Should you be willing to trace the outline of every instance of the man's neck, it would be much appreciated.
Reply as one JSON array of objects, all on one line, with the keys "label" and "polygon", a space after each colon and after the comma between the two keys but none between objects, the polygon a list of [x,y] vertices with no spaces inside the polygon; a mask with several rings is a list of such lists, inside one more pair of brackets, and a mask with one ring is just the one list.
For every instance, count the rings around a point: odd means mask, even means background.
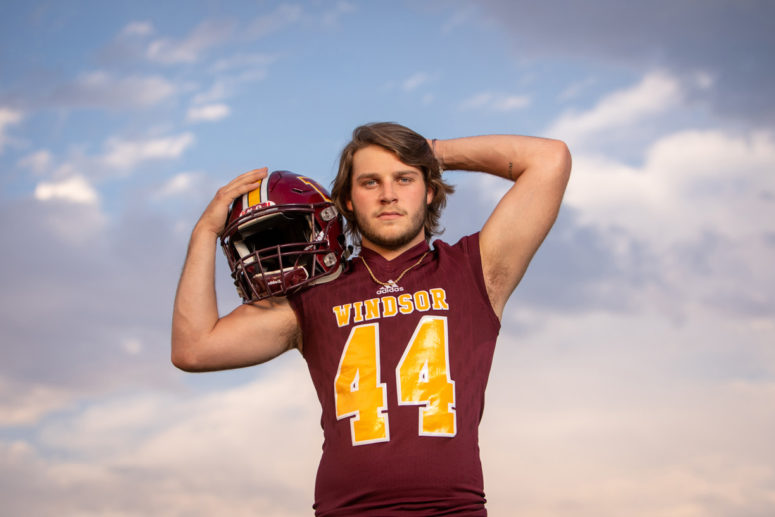
[{"label": "man's neck", "polygon": [[387,248],[374,243],[365,238],[362,238],[361,246],[377,253],[382,256],[386,260],[391,261],[416,245],[425,240],[424,232],[422,232],[408,243],[402,246],[395,248]]}]

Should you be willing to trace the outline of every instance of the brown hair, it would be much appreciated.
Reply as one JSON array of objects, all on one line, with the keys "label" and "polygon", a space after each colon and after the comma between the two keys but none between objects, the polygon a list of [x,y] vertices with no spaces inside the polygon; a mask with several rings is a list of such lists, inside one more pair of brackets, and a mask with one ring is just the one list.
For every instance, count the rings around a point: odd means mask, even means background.
[{"label": "brown hair", "polygon": [[353,132],[352,140],[346,145],[341,154],[338,172],[332,186],[331,195],[336,207],[346,220],[346,231],[354,240],[359,241],[360,235],[354,213],[347,209],[347,203],[351,198],[353,157],[357,151],[370,145],[377,145],[396,154],[399,160],[408,165],[419,168],[422,172],[425,184],[433,190],[433,198],[428,206],[424,226],[426,240],[443,231],[439,226],[440,213],[446,204],[446,196],[454,192],[454,187],[443,181],[441,174],[441,167],[426,139],[414,131],[402,125],[390,122],[380,122],[359,126]]}]

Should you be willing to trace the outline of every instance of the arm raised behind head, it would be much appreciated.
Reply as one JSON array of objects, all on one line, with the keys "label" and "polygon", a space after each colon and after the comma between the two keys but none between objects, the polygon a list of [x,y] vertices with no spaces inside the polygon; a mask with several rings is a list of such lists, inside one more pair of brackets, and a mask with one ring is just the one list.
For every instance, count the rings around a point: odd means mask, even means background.
[{"label": "arm raised behind head", "polygon": [[532,258],[553,225],[558,213],[571,170],[571,157],[567,146],[559,140],[515,135],[488,135],[433,142],[437,157],[445,169],[487,172],[515,182],[501,199],[483,227],[480,236],[480,248],[484,278],[491,304],[499,319],[509,297],[522,278]]},{"label": "arm raised behind head", "polygon": [[182,370],[196,372],[228,369],[255,365],[269,360],[294,347],[300,347],[300,334],[295,314],[285,298],[272,298],[239,306],[224,317],[219,317],[215,288],[215,257],[218,235],[223,230],[229,207],[235,198],[256,188],[260,179],[267,175],[266,168],[250,171],[236,178],[219,190],[198,221],[192,233],[174,304],[171,341],[171,358],[174,365]]}]

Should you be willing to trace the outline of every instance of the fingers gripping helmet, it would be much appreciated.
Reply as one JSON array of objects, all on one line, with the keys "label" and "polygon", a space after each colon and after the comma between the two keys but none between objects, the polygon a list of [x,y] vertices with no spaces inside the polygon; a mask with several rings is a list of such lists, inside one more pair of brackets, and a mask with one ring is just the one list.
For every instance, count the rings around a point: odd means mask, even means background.
[{"label": "fingers gripping helmet", "polygon": [[306,286],[330,281],[338,277],[343,267],[344,243],[342,219],[335,208],[327,191],[312,179],[286,171],[274,171],[262,180],[258,188],[235,199],[230,209],[224,230],[221,235],[221,246],[227,258],[238,293],[245,303],[273,296],[283,296],[297,291]]}]

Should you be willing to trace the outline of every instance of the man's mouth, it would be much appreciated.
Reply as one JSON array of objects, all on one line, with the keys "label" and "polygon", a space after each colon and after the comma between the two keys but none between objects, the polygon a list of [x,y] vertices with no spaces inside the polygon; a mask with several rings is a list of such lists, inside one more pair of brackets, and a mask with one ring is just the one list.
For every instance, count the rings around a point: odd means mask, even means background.
[{"label": "man's mouth", "polygon": [[398,218],[403,216],[403,212],[393,211],[386,211],[378,214],[377,213],[377,218],[381,220],[389,220]]}]

